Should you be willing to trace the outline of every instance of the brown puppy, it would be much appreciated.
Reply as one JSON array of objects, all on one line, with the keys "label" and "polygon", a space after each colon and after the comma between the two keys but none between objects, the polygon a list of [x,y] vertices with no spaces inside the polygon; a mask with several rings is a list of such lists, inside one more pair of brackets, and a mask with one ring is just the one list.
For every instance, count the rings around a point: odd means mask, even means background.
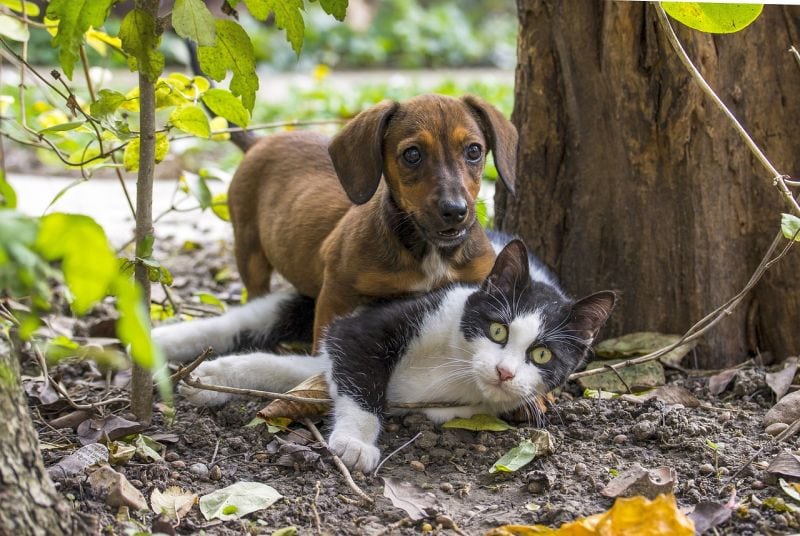
[{"label": "brown puppy", "polygon": [[229,206],[234,229],[237,266],[251,296],[268,293],[272,269],[279,271],[301,294],[316,298],[314,346],[330,320],[374,299],[427,291],[454,281],[481,282],[491,269],[496,254],[476,219],[475,202],[479,190],[487,152],[492,150],[500,178],[513,192],[518,134],[512,124],[490,105],[473,95],[460,99],[428,94],[401,103],[384,101],[358,115],[331,141],[319,134],[297,131],[262,138],[248,150],[229,187]]}]

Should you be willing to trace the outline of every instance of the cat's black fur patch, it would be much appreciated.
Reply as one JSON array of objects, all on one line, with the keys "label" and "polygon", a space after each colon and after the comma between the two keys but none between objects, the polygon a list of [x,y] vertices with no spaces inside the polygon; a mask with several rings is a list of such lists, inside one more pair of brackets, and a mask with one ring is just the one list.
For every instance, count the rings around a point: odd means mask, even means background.
[{"label": "cat's black fur patch", "polygon": [[246,330],[237,334],[233,351],[238,352],[263,351],[275,351],[281,343],[304,343],[311,344],[313,340],[313,331],[315,300],[299,294],[280,304],[277,314],[277,319],[268,331]]},{"label": "cat's black fur patch", "polygon": [[446,294],[447,289],[442,289],[417,298],[406,298],[364,307],[352,315],[338,319],[329,327],[324,338],[324,343],[332,362],[332,376],[339,392],[352,397],[365,409],[378,414],[383,412],[386,401],[386,391],[392,371],[420,330],[422,321],[426,315],[438,307]]}]

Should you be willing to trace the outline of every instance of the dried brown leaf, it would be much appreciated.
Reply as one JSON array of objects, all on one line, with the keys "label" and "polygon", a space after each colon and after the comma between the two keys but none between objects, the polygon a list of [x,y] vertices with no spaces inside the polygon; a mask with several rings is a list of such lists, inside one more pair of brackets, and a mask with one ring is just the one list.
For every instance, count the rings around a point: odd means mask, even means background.
[{"label": "dried brown leaf", "polygon": [[441,511],[440,506],[436,497],[433,493],[425,491],[411,483],[394,478],[383,478],[385,485],[384,492],[384,496],[390,499],[394,506],[400,508],[406,512],[412,520],[419,520],[428,517],[434,516]]},{"label": "dried brown leaf", "polygon": [[689,408],[700,407],[700,402],[693,394],[683,387],[674,385],[665,385],[637,395],[621,395],[621,398],[627,401],[637,403],[641,403],[654,398],[668,405],[675,405],[679,404]]},{"label": "dried brown leaf", "polygon": [[127,420],[116,416],[111,415],[102,418],[86,420],[78,426],[77,431],[79,442],[84,445],[98,442],[106,433],[110,441],[139,431],[145,428],[141,423]]},{"label": "dried brown leaf", "polygon": [[800,457],[797,456],[787,451],[783,451],[774,458],[766,470],[766,472],[771,478],[771,480],[776,481],[778,477],[783,477],[789,480],[800,480]]},{"label": "dried brown leaf", "polygon": [[183,489],[177,486],[170,486],[163,492],[157,489],[153,489],[150,500],[151,504],[151,509],[157,514],[162,514],[171,519],[178,520],[184,518],[189,512],[198,499],[197,494]]},{"label": "dried brown leaf", "polygon": [[785,360],[785,365],[781,370],[766,374],[766,382],[776,395],[776,399],[779,400],[787,393],[794,379],[798,366],[798,357],[791,357]]},{"label": "dried brown leaf", "polygon": [[[283,400],[274,400],[257,413],[259,417],[265,420],[277,417],[285,417],[295,420],[301,420],[302,418],[322,416],[328,412],[330,406],[325,403],[306,403]],[[304,381],[287,393],[294,396],[317,399],[328,399],[329,395],[324,375],[318,374]]]},{"label": "dried brown leaf", "polygon": [[646,469],[637,464],[615,478],[601,491],[602,495],[614,498],[640,495],[652,499],[659,495],[672,493],[677,477],[676,471],[670,467],[660,467],[653,469]]},{"label": "dried brown leaf", "polygon": [[726,522],[732,515],[732,509],[721,504],[708,501],[703,501],[698,503],[688,518],[693,521],[695,528],[695,534],[699,535],[716,526]]},{"label": "dried brown leaf", "polygon": [[731,381],[738,375],[740,369],[727,369],[709,378],[709,392],[713,395],[718,395],[726,390]]}]

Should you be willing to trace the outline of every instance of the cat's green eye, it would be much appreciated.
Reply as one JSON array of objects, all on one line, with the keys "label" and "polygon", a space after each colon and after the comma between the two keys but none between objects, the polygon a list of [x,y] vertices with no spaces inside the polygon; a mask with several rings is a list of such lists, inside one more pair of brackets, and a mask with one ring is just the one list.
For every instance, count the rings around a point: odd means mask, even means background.
[{"label": "cat's green eye", "polygon": [[505,343],[508,337],[508,329],[506,325],[496,322],[492,322],[489,327],[489,334],[491,339],[495,342],[500,344]]},{"label": "cat's green eye", "polygon": [[549,362],[552,357],[552,353],[548,348],[544,347],[537,347],[529,352],[529,357],[531,361],[537,364],[545,364]]}]

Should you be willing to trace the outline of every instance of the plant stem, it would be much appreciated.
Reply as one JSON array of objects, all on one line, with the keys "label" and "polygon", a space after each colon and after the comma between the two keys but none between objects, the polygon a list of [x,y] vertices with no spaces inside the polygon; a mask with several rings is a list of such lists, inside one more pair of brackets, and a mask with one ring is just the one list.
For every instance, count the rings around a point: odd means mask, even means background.
[{"label": "plant stem", "polygon": [[[139,71],[140,115],[140,140],[139,169],[137,179],[136,206],[136,225],[135,232],[137,256],[143,257],[147,255],[152,247],[153,235],[152,206],[153,181],[155,162],[155,84],[143,73]],[[151,371],[133,363],[131,404],[132,410],[139,421],[149,424],[152,418],[153,382]],[[150,284],[147,267],[141,263],[135,263],[135,279],[141,288],[143,301],[148,312],[150,302]],[[156,21],[161,0],[136,0],[135,4],[136,8],[146,12]]]}]

